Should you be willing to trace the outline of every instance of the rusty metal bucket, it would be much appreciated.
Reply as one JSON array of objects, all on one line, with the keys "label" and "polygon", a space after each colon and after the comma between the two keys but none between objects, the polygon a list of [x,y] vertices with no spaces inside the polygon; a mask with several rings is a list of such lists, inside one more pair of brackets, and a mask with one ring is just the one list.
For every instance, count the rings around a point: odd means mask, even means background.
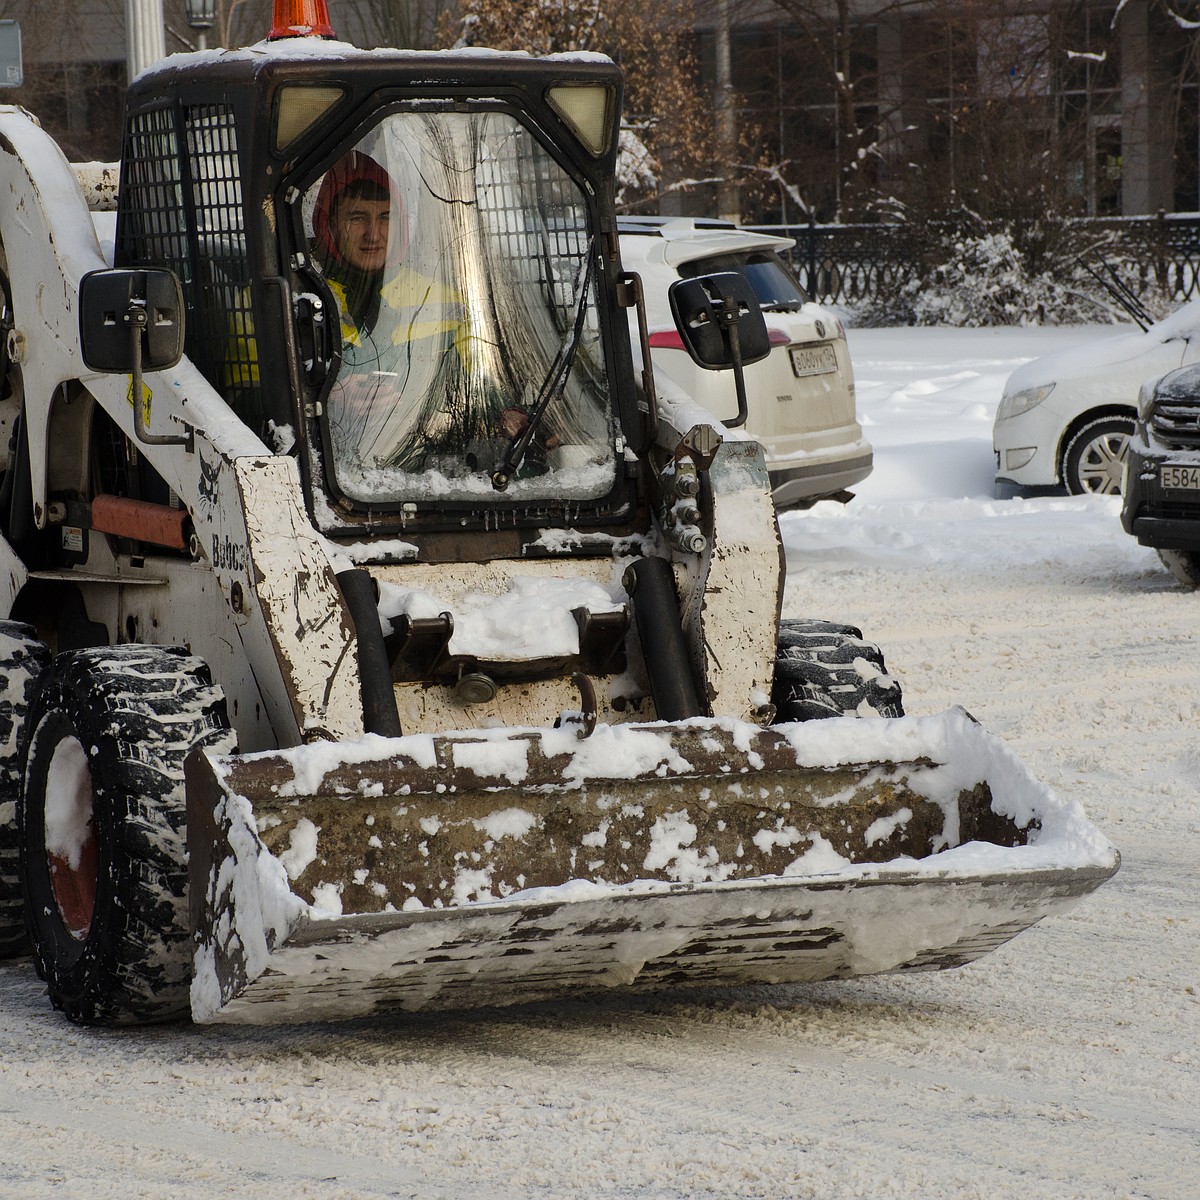
[{"label": "rusty metal bucket", "polygon": [[588,738],[569,728],[484,730],[323,745],[247,756],[194,755],[187,765],[191,916],[197,947],[191,1007],[196,1020],[261,1022],[361,1015],[380,1006],[411,1010],[511,1003],[603,989],[795,981],[960,965],[994,948],[1044,916],[1067,908],[1118,870],[1119,856],[1077,808],[1056,798],[960,709],[930,718],[828,721],[764,729],[726,719],[597,728]]}]

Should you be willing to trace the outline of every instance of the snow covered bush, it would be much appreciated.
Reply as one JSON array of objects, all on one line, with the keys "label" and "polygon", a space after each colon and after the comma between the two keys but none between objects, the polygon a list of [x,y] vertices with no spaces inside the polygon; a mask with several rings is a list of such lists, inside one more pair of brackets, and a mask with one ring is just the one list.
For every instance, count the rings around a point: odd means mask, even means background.
[{"label": "snow covered bush", "polygon": [[901,300],[910,311],[913,323],[925,325],[946,324],[969,327],[1037,323],[1029,319],[1043,304],[1042,287],[1031,289],[1031,282],[1010,234],[1001,232],[957,238],[944,248],[951,252],[943,261],[937,262],[920,278],[912,280],[902,289]]},{"label": "snow covered bush", "polygon": [[623,124],[620,131],[616,169],[616,197],[618,209],[622,211],[631,199],[642,195],[655,193],[658,186],[658,177],[653,156],[637,130]]},{"label": "snow covered bush", "polygon": [[859,307],[853,317],[859,326],[903,324],[973,327],[1000,325],[1041,325],[1129,321],[1130,316],[1100,277],[1123,279],[1155,317],[1164,315],[1175,306],[1147,275],[1146,264],[1108,238],[1098,239],[1085,228],[1066,219],[1048,217],[1038,222],[985,222],[970,212],[951,223],[928,229],[916,271],[889,296],[876,298]]}]

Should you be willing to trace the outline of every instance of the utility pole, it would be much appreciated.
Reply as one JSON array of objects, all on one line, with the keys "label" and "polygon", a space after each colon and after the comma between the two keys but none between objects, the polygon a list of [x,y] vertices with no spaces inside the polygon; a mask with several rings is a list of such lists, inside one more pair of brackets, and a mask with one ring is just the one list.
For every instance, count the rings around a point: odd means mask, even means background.
[{"label": "utility pole", "polygon": [[141,71],[166,57],[165,31],[162,0],[125,0],[127,40],[127,73],[130,81]]},{"label": "utility pole", "polygon": [[732,0],[718,0],[715,49],[717,145],[720,158],[719,168],[722,176],[718,189],[718,215],[722,220],[740,221],[740,197],[736,178],[737,138],[737,124],[731,70],[731,22]]}]

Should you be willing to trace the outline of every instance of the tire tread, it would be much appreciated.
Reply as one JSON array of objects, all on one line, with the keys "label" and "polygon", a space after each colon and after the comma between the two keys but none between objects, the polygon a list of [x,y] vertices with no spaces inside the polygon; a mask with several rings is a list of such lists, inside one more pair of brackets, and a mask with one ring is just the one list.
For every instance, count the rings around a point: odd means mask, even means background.
[{"label": "tire tread", "polygon": [[901,685],[887,673],[884,657],[878,646],[862,638],[861,630],[854,626],[830,621],[794,618],[781,620],[772,697],[777,721],[803,721],[862,714],[864,708],[882,717],[903,716]]},{"label": "tire tread", "polygon": [[40,923],[41,939],[35,935],[35,962],[56,1007],[81,1024],[121,1024],[169,1020],[187,1014],[191,953],[186,906],[187,870],[183,763],[198,744],[232,751],[235,743],[225,718],[223,696],[202,660],[163,647],[116,646],[71,652],[56,659],[36,706],[38,712],[66,711],[80,727],[81,741],[91,748],[95,816],[110,847],[107,875],[100,880],[96,914],[82,956],[62,968],[53,943],[58,924],[56,914]]},{"label": "tire tread", "polygon": [[29,951],[29,941],[19,875],[19,842],[17,830],[17,804],[21,782],[22,743],[29,709],[40,678],[49,660],[49,652],[32,626],[20,622],[0,620],[0,961]]}]

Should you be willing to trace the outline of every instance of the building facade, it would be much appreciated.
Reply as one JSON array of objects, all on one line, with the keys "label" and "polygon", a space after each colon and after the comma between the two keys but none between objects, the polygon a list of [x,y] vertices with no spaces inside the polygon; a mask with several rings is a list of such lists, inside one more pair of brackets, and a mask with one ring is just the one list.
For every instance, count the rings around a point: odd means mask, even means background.
[{"label": "building facade", "polygon": [[887,200],[924,209],[988,206],[988,191],[1024,192],[1069,211],[1096,216],[1200,210],[1198,47],[1200,4],[1150,0],[784,0],[717,2],[703,7],[709,19],[699,21],[703,69],[715,81],[721,40],[713,19],[725,7],[731,17],[731,64],[749,183],[758,174],[770,184],[751,189],[747,215],[762,220],[861,218]]},{"label": "building facade", "polygon": [[[732,150],[741,216],[759,222],[877,218],[891,206],[926,211],[1027,204],[1095,216],[1200,210],[1200,88],[1197,77],[1200,2],[1187,0],[694,0],[697,58],[720,120],[722,65],[732,83],[732,115],[740,143]],[[0,19],[20,20],[25,50],[25,84],[1,98],[34,111],[72,159],[106,160],[118,157],[127,53],[126,0],[0,0]],[[424,8],[431,0],[339,0],[334,22],[348,39],[369,46],[384,9]],[[209,45],[256,39],[270,24],[271,0],[227,0],[220,8],[226,26],[211,31]],[[680,189],[666,174],[656,203],[665,211],[712,215],[722,198],[713,184]],[[196,48],[181,0],[164,0],[166,52]]]}]

